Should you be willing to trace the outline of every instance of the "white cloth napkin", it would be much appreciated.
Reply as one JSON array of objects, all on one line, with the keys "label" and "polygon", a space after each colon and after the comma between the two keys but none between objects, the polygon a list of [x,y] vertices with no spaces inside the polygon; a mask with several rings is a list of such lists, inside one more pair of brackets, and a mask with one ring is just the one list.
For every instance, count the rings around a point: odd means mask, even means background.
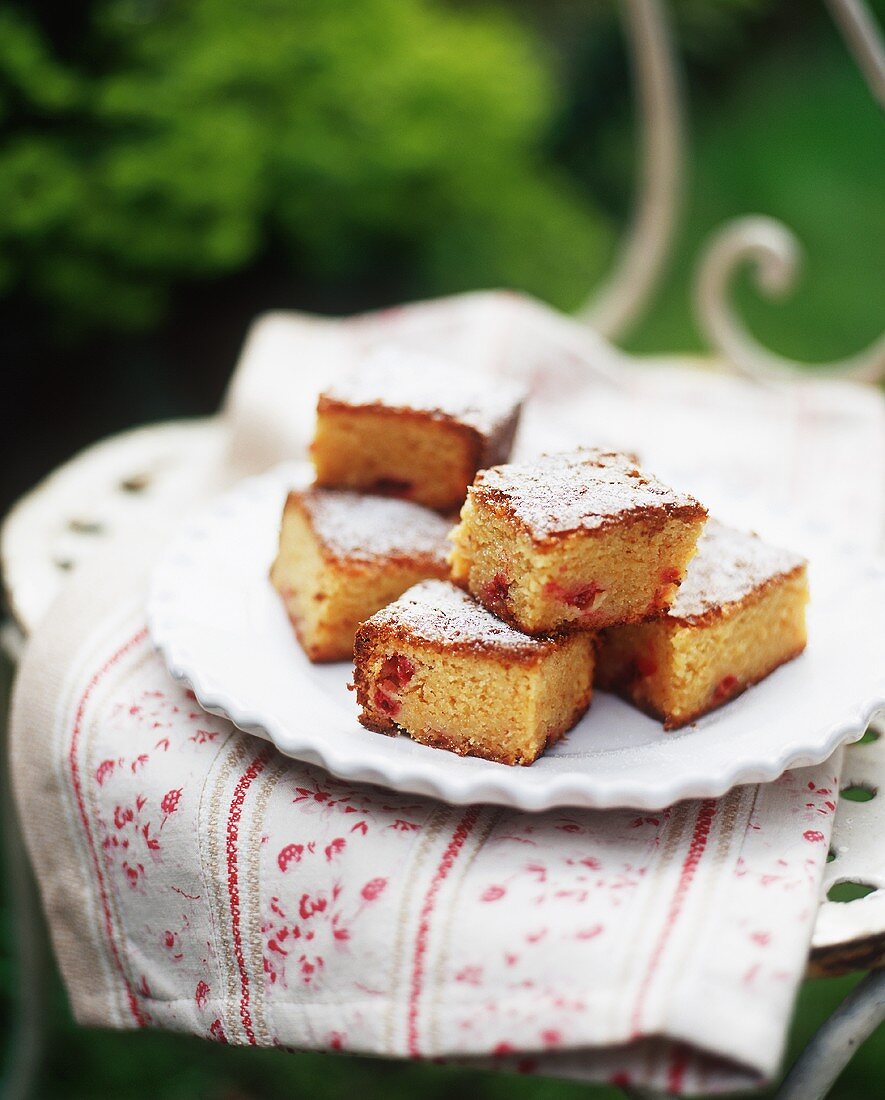
[{"label": "white cloth napkin", "polygon": [[[161,521],[141,538],[124,537],[74,576],[28,644],[16,686],[11,733],[16,797],[63,974],[78,1020],[93,1025],[182,1029],[224,1042],[477,1061],[505,1068],[697,1092],[759,1085],[775,1074],[809,943],[837,797],[840,760],[789,773],[776,782],[654,813],[559,811],[531,816],[488,807],[459,808],[336,780],[207,714],[167,675],[146,634],[143,596],[150,566],[168,531]],[[312,394],[325,376],[378,339],[439,343],[446,325],[463,340],[442,340],[449,354],[476,353],[475,366],[528,376],[537,395],[522,436],[522,450],[575,440],[628,444],[734,518],[744,511],[820,554],[873,543],[881,530],[881,465],[871,472],[874,447],[882,448],[882,403],[856,387],[807,382],[771,390],[693,370],[637,368],[565,319],[511,296],[483,295],[346,323],[275,317],[254,332],[228,401],[231,463],[218,479],[296,454],[309,433]],[[577,387],[589,362],[592,380]]]}]

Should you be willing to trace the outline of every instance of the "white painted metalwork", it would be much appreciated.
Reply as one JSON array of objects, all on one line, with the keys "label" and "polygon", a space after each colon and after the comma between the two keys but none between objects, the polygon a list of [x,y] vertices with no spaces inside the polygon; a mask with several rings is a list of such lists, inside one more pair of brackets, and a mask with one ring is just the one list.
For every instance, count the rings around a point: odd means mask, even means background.
[{"label": "white painted metalwork", "polygon": [[[800,246],[794,234],[780,222],[767,217],[751,216],[733,220],[716,232],[702,254],[696,283],[695,304],[699,324],[718,353],[727,363],[744,374],[761,379],[777,379],[789,377],[804,365],[768,351],[748,333],[729,299],[730,283],[737,268],[751,262],[759,289],[769,297],[782,295],[791,289],[800,262]],[[816,365],[816,370],[865,382],[875,382],[885,378],[885,335],[866,350],[843,361]]]},{"label": "white painted metalwork", "polygon": [[848,46],[852,51],[873,95],[881,107],[885,108],[885,47],[879,29],[869,8],[862,0],[826,0],[835,21],[840,28]]},{"label": "white painted metalwork", "polygon": [[[830,855],[822,889],[822,901],[813,936],[810,970],[815,974],[841,973],[854,969],[865,969],[885,964],[885,801],[885,714],[870,725],[866,743],[855,744],[846,754],[841,789],[862,794],[867,800],[857,801],[844,797],[839,800]],[[845,882],[874,890],[867,896],[847,902],[828,900],[828,894]]]},{"label": "white painted metalwork", "polygon": [[13,508],[4,521],[4,535],[0,549],[0,564],[11,611],[23,632],[30,632],[47,609],[71,572],[109,537],[129,525],[144,523],[146,516],[167,514],[195,496],[220,465],[220,455],[229,442],[220,417],[202,420],[182,421],[135,429],[96,444],[50,475]]},{"label": "white painted metalwork", "polygon": [[880,970],[870,974],[860,982],[822,1027],[788,1073],[777,1095],[777,1100],[823,1100],[847,1064],[861,1045],[885,1019],[885,971]]},{"label": "white painted metalwork", "polygon": [[[9,599],[20,625],[3,627],[3,648],[15,658],[24,634],[38,621],[76,563],[127,521],[149,522],[152,510],[179,506],[183,495],[194,494],[225,443],[219,420],[141,429],[104,442],[66,465],[20,502],[5,533],[3,568]],[[664,270],[675,230],[681,193],[684,148],[676,66],[661,0],[624,0],[623,12],[633,67],[640,127],[641,170],[633,216],[611,275],[581,311],[581,318],[606,337],[621,337],[647,304]],[[825,888],[846,880],[877,887],[869,897],[846,903],[823,900],[812,946],[811,971],[827,974],[885,964],[885,738],[847,750],[845,783],[873,788],[877,795],[868,802],[840,801]],[[704,253],[697,282],[697,306],[701,324],[715,349],[735,368],[760,379],[789,375],[798,364],[769,352],[749,335],[729,303],[730,278],[741,263],[753,262],[761,291],[774,295],[789,290],[798,267],[799,245],[790,230],[770,218],[743,218],[719,231]],[[38,984],[22,980],[27,968],[39,968],[45,950],[36,931],[40,923],[20,843],[7,824],[19,977],[18,1018],[3,1085],[5,1097],[33,1095],[44,1019]],[[780,1100],[811,1100],[824,1095],[855,1049],[885,1015],[885,977],[881,971],[860,984],[796,1064],[784,1084]],[[885,104],[885,53],[874,20],[861,0],[826,0],[878,102]],[[823,368],[865,382],[885,378],[885,337],[864,352]]]},{"label": "white painted metalwork", "polygon": [[680,203],[685,156],[678,80],[673,48],[662,4],[657,0],[624,0],[622,10],[633,72],[638,111],[640,167],[633,215],[619,250],[613,271],[578,314],[581,320],[607,338],[622,337],[643,310],[659,282],[671,251]]},{"label": "white painted metalwork", "polygon": [[[732,276],[743,265],[752,263],[758,289],[768,297],[782,296],[792,288],[800,264],[801,252],[797,239],[785,225],[771,218],[751,215],[731,221],[713,235],[701,256],[695,290],[695,309],[700,326],[717,353],[738,370],[761,380],[786,377],[805,365],[769,351],[750,335],[731,304],[729,294]],[[828,5],[877,102],[885,108],[885,46],[874,18],[863,0],[827,0]],[[869,383],[885,380],[885,338],[884,334],[867,349],[841,361],[817,364],[815,371]]]}]

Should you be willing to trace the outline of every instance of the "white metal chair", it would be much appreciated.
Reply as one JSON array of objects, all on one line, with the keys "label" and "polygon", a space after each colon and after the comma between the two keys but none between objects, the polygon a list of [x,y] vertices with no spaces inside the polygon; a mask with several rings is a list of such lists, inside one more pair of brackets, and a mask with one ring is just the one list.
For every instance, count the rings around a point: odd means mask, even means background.
[{"label": "white metal chair", "polygon": [[[139,429],[103,442],[66,464],[20,502],[5,530],[2,564],[10,616],[2,625],[3,649],[13,664],[27,634],[77,565],[119,527],[178,509],[187,500],[198,496],[225,440],[222,423],[216,418]],[[885,730],[883,723],[847,752],[843,789],[809,963],[809,975],[837,975],[860,969],[871,971],[819,1032],[783,1081],[779,1100],[815,1100],[825,1095],[856,1049],[885,1016],[885,796]],[[640,109],[642,168],[634,215],[612,275],[581,312],[582,319],[609,339],[623,334],[648,301],[667,260],[679,209],[684,148],[674,61],[661,0],[624,0],[623,7]],[[787,375],[799,366],[768,352],[747,334],[728,302],[729,280],[740,263],[754,262],[760,291],[771,294],[788,289],[798,265],[798,243],[786,227],[767,218],[748,217],[727,225],[711,242],[700,262],[696,301],[699,321],[719,359],[734,369],[758,378]],[[31,1096],[44,1041],[43,974],[47,957],[33,882],[24,854],[6,782],[3,823],[19,982],[16,1012],[2,1083],[5,1096],[12,1098]],[[876,98],[885,105],[885,48],[862,0],[827,0]],[[885,378],[885,336],[865,351],[822,369],[870,383]],[[866,896],[840,901],[845,884],[855,884]]]}]

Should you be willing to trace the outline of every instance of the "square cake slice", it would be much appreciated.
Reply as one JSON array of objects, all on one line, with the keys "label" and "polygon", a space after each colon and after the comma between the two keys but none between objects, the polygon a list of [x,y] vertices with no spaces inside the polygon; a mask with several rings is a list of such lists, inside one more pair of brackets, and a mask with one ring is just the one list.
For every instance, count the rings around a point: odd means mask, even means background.
[{"label": "square cake slice", "polygon": [[447,537],[451,524],[434,512],[408,502],[316,487],[290,492],[284,509],[277,556],[271,568],[271,581],[281,595],[302,647],[312,661],[350,660],[358,624],[422,579],[448,577]]},{"label": "square cake slice", "polygon": [[805,610],[808,599],[806,562],[794,554],[768,546],[756,536],[710,521],[698,544],[698,552],[668,613],[657,621],[612,628],[598,635],[597,688],[618,692],[641,709],[663,721],[666,729],[679,728],[727,701],[802,652],[806,644]]},{"label": "square cake slice", "polygon": [[441,360],[400,350],[380,353],[366,361],[361,368],[327,387],[319,397],[312,455],[318,484],[401,497],[444,512],[458,509],[477,470],[483,466],[508,460],[525,392],[513,381],[465,371]]},{"label": "square cake slice", "polygon": [[363,726],[382,733],[404,732],[420,743],[507,764],[529,764],[576,723],[589,706],[592,688],[593,653],[590,636],[574,635],[553,639],[530,638],[497,619],[460,589],[448,582],[428,581],[416,586],[358,628],[355,646],[355,685]]},{"label": "square cake slice", "polygon": [[631,455],[581,448],[571,453],[546,455],[531,463],[506,465],[482,471],[468,491],[459,526],[453,531],[452,576],[493,612],[528,634],[544,634],[559,630],[594,630],[618,623],[636,622],[665,612],[681,582],[707,515],[704,507],[687,494],[676,491],[641,471]]}]

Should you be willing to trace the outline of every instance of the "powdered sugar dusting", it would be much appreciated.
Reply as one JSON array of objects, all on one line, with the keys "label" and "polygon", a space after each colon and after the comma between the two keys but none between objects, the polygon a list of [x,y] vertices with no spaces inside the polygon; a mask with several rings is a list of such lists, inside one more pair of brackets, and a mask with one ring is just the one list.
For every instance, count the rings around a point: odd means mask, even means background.
[{"label": "powdered sugar dusting", "polygon": [[414,503],[352,492],[318,488],[312,488],[300,494],[303,505],[309,516],[316,535],[333,555],[353,561],[369,561],[393,557],[428,558],[441,565],[445,564],[449,545],[446,539],[452,525],[436,513]]},{"label": "powdered sugar dusting", "polygon": [[803,559],[794,553],[767,545],[755,534],[736,530],[714,520],[709,520],[699,541],[696,555],[690,563],[684,580],[668,614],[675,618],[691,618],[742,599],[759,587],[775,578],[788,574],[803,564]]},{"label": "powdered sugar dusting", "polygon": [[492,651],[504,650],[521,654],[542,653],[556,643],[547,640],[529,637],[502,622],[455,585],[448,581],[428,580],[414,586],[397,600],[374,615],[369,621],[374,625],[404,629],[416,639],[434,644],[455,645]]},{"label": "powdered sugar dusting", "polygon": [[341,377],[326,388],[323,396],[358,407],[380,405],[396,409],[413,410],[456,421],[472,427],[484,435],[492,435],[517,412],[525,396],[524,388],[512,380],[471,371],[442,359],[408,350],[390,347],[380,351],[366,360],[359,368]]},{"label": "powdered sugar dusting", "polygon": [[470,493],[478,497],[501,501],[535,538],[539,539],[580,530],[593,530],[609,525],[614,519],[641,512],[680,509],[702,511],[701,506],[689,495],[672,489],[639,469],[632,455],[582,448],[572,452],[542,456],[533,462],[494,467],[479,474]]}]

